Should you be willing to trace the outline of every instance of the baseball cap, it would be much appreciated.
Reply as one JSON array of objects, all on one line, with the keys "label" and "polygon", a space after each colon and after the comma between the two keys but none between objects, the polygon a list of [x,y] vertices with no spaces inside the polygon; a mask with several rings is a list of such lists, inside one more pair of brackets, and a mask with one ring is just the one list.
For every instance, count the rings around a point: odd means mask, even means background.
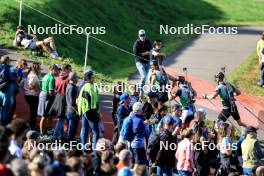
[{"label": "baseball cap", "polygon": [[76,72],[70,72],[68,77],[70,81],[71,80],[75,80],[79,78]]},{"label": "baseball cap", "polygon": [[52,70],[61,70],[61,68],[59,64],[54,64],[49,68]]},{"label": "baseball cap", "polygon": [[166,115],[164,118],[164,121],[163,119],[164,124],[169,125],[170,125],[174,124],[174,120],[170,115]]},{"label": "baseball cap", "polygon": [[196,111],[202,113],[205,117],[207,114],[206,110],[202,108],[200,108]]},{"label": "baseball cap", "polygon": [[87,70],[84,72],[84,76],[91,76],[95,74],[95,72],[94,71],[90,69],[91,70]]},{"label": "baseball cap", "polygon": [[146,35],[145,30],[144,29],[140,29],[138,32],[139,37],[140,36],[142,36]]},{"label": "baseball cap", "polygon": [[257,132],[258,129],[252,126],[247,126],[246,129],[247,134],[249,132]]},{"label": "baseball cap", "polygon": [[141,113],[142,111],[143,106],[141,102],[138,102],[134,103],[134,104],[132,108],[133,112],[137,114],[137,113]]},{"label": "baseball cap", "polygon": [[127,93],[123,93],[120,97],[120,101],[123,102],[127,99],[129,98],[129,94]]}]

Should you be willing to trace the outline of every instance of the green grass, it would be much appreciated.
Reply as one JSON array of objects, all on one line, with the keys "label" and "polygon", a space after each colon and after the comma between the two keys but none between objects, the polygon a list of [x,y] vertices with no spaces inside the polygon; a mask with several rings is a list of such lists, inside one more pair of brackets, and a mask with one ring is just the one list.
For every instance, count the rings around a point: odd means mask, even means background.
[{"label": "green grass", "polygon": [[263,88],[258,87],[257,84],[259,80],[259,71],[258,57],[256,52],[255,51],[245,62],[240,65],[238,69],[236,69],[230,76],[229,74],[228,80],[239,88],[242,92],[247,93],[251,95],[262,96],[264,96],[264,93]]},{"label": "green grass", "polygon": [[[136,0],[132,1],[112,0],[103,0],[99,1],[89,0],[73,0],[69,1],[61,0],[44,0],[40,1],[32,0],[26,0],[25,3],[58,19],[68,24],[75,24],[79,26],[106,26],[106,35],[97,35],[97,37],[120,47],[128,51],[132,51],[132,47],[137,35],[138,29],[143,28],[147,31],[147,37],[152,41],[156,39],[162,39],[165,44],[163,51],[167,54],[182,46],[192,39],[195,35],[159,35],[159,24],[167,24],[171,26],[184,26],[189,23],[197,25],[207,24],[216,25],[227,24],[240,25],[244,24],[255,25],[261,24],[264,20],[264,3],[259,0],[190,0],[184,1],[180,0],[166,1],[168,0],[150,1],[144,1]],[[98,74],[101,79],[111,81],[127,79],[130,74],[136,71],[133,56],[127,54],[110,47],[91,38],[89,48],[89,59],[88,63]],[[77,35],[52,35],[55,39],[58,47],[58,51],[66,58],[67,62],[72,63],[75,69],[81,72],[84,60],[86,36]],[[18,21],[18,13],[19,3],[15,0],[4,0],[0,2],[0,44],[6,47],[11,47],[13,38]],[[53,26],[56,22],[24,6],[22,25],[24,25]],[[46,58],[40,58],[32,57],[34,59],[42,60],[44,63],[49,64],[52,62]],[[31,58],[30,52],[18,50]],[[48,36],[46,35],[38,35],[39,40]]]},{"label": "green grass", "polygon": [[262,26],[264,21],[263,10],[261,10],[264,6],[264,1],[262,0],[206,0],[206,2],[208,2],[212,5],[217,6],[218,10],[223,12],[221,18],[218,22],[220,24],[241,25],[258,25]]}]

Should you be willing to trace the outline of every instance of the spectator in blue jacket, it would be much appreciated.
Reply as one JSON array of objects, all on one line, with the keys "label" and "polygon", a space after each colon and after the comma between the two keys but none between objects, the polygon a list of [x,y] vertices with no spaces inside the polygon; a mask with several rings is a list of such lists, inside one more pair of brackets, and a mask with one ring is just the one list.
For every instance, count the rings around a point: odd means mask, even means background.
[{"label": "spectator in blue jacket", "polygon": [[119,136],[120,131],[122,127],[123,122],[126,117],[129,116],[130,111],[129,108],[130,101],[130,97],[128,93],[123,93],[120,97],[120,104],[117,110],[115,117],[116,119],[114,120],[118,123],[117,124],[114,130],[114,134],[112,143],[115,145],[117,143]]},{"label": "spectator in blue jacket", "polygon": [[146,151],[145,140],[148,139],[149,135],[149,130],[148,125],[142,120],[144,120],[142,114],[142,103],[138,102],[136,102],[133,106],[133,110],[129,116],[124,120],[120,134],[120,137],[119,142],[128,144],[128,147],[131,151],[133,155],[133,162],[135,165],[135,167],[140,164],[146,164],[147,159],[146,158]]},{"label": "spectator in blue jacket", "polygon": [[0,74],[1,72],[0,87],[0,103],[1,107],[0,114],[0,125],[6,126],[12,120],[10,117],[11,101],[11,97],[12,97],[14,93],[13,89],[11,85],[17,79],[13,76],[12,75],[10,69],[10,60],[9,56],[2,56],[1,59]]},{"label": "spectator in blue jacket", "polygon": [[146,151],[145,140],[148,139],[149,135],[149,129],[147,124],[143,121],[144,119],[142,115],[142,103],[138,102],[133,105],[133,114],[132,118],[133,132],[134,137],[130,144],[131,149],[133,156],[134,161],[133,162],[135,163],[135,167],[140,164],[146,164]]},{"label": "spectator in blue jacket", "polygon": [[123,121],[129,114],[129,111],[130,97],[128,93],[123,93],[120,97],[120,104],[117,110],[116,115],[116,119],[118,128],[122,129],[121,128],[123,123]]}]

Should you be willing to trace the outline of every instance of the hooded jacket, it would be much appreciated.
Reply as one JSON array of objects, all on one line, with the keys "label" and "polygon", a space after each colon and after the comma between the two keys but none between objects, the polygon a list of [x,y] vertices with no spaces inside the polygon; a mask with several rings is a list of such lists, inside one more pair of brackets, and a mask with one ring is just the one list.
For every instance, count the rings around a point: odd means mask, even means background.
[{"label": "hooded jacket", "polygon": [[59,94],[65,95],[66,91],[66,88],[69,82],[68,75],[68,73],[62,72],[59,77],[56,78],[56,93],[60,93]]}]

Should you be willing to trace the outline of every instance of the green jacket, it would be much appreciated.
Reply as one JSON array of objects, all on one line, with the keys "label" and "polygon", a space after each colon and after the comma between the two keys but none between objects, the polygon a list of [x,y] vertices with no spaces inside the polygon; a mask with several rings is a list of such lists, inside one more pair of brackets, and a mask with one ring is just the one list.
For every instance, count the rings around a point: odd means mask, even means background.
[{"label": "green jacket", "polygon": [[99,114],[99,92],[97,87],[96,84],[86,83],[81,89],[78,97],[77,100],[78,113],[80,116],[88,111],[92,109],[97,111]]}]

